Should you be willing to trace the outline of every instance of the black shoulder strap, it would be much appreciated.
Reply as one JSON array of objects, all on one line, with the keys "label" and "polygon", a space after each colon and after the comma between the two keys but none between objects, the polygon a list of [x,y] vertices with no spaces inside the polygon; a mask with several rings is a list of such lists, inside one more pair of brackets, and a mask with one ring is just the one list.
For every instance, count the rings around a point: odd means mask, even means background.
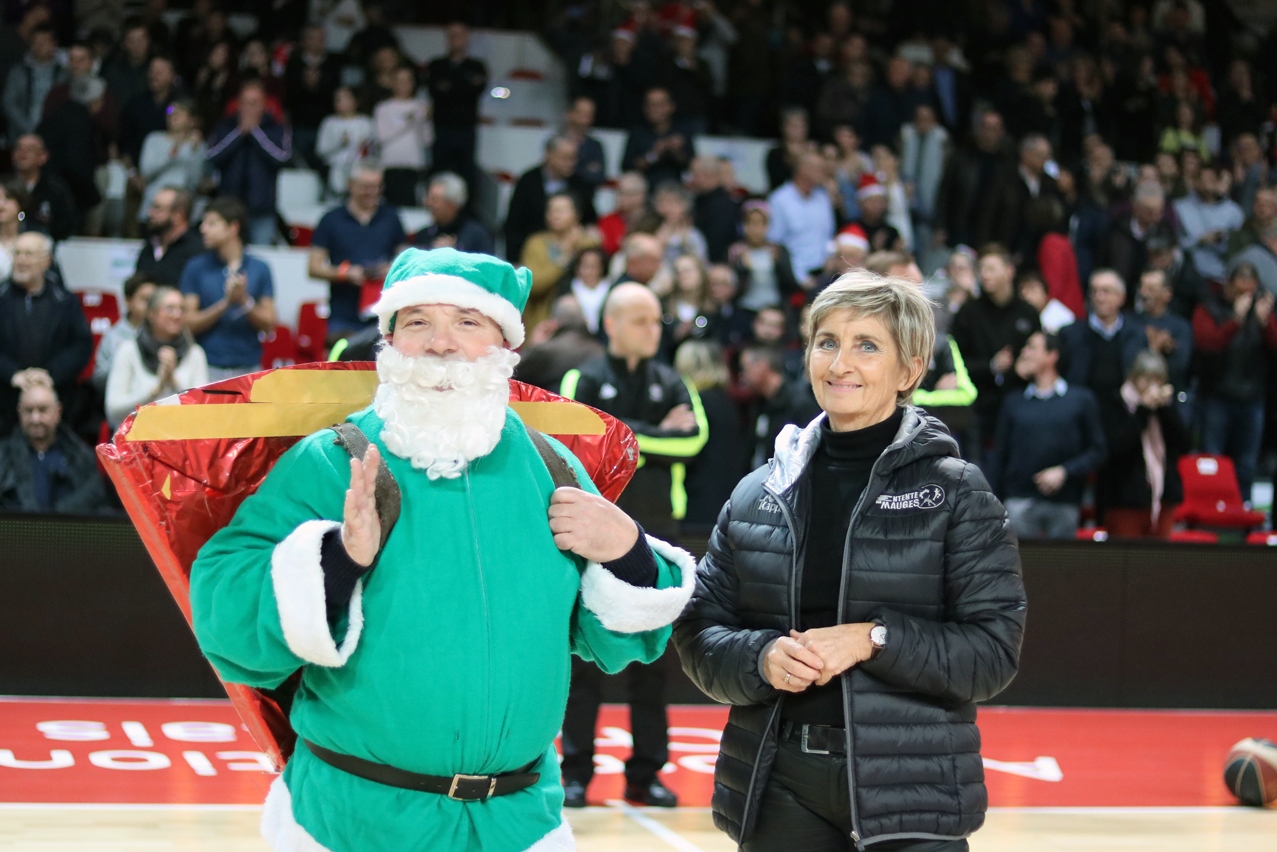
[{"label": "black shoulder strap", "polygon": [[[401,504],[401,494],[398,484],[383,458],[380,463],[376,476],[375,487],[376,506],[381,528],[379,549],[384,546],[400,514]],[[367,437],[357,425],[349,422],[344,422],[330,428],[337,434],[335,443],[343,447],[351,457],[363,460],[370,444]]]},{"label": "black shoulder strap", "polygon": [[566,486],[580,488],[580,483],[575,472],[567,462],[554,450],[541,432],[525,424],[526,431],[534,446],[537,450],[550,474],[556,488]]}]

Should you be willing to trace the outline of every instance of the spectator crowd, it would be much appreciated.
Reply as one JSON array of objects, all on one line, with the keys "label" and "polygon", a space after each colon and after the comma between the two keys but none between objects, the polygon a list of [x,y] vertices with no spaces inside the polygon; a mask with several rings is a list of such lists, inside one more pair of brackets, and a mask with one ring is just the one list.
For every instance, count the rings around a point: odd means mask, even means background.
[{"label": "spectator crowd", "polygon": [[[935,303],[936,353],[915,402],[943,420],[1004,500],[1021,537],[1072,537],[1085,514],[1117,534],[1167,536],[1183,494],[1176,461],[1190,451],[1230,456],[1246,499],[1276,444],[1272,362],[1277,349],[1277,34],[1251,34],[1222,4],[1177,0],[784,3],[767,0],[586,4],[550,18],[544,36],[568,70],[568,107],[535,166],[518,177],[499,227],[491,229],[473,201],[482,184],[475,157],[480,101],[490,82],[464,24],[446,26],[446,54],[417,65],[401,49],[385,6],[367,1],[344,36],[317,11],[236,33],[219,5],[200,1],[172,28],[159,1],[138,17],[74,19],[61,4],[9,4],[0,47],[9,176],[0,191],[0,430],[0,508],[48,511],[110,505],[106,492],[85,493],[86,446],[144,402],[262,366],[262,342],[277,326],[271,270],[247,247],[279,241],[275,175],[285,166],[316,169],[331,203],[309,242],[308,274],[330,286],[325,347],[336,358],[367,357],[378,336],[367,311],[394,256],[405,245],[497,253],[533,272],[519,379],[596,404],[662,387],[643,411],[665,473],[646,484],[646,529],[675,519],[687,530],[707,530],[739,477],[768,458],[779,430],[818,412],[803,367],[805,306],[837,277],[853,267],[914,280]],[[144,237],[120,320],[98,342],[51,257],[54,241],[76,234]],[[732,162],[697,149],[708,133],[775,138],[762,164],[769,192],[751,193],[738,184]],[[610,173],[596,126],[626,132],[619,173]],[[408,235],[395,208],[427,208],[431,224]]]}]

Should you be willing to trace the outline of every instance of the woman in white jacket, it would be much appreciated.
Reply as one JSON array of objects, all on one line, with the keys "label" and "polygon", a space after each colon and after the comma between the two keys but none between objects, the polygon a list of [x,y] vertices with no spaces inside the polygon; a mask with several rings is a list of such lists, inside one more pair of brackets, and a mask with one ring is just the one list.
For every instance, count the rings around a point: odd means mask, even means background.
[{"label": "woman in white jacket", "polygon": [[357,99],[351,89],[343,86],[337,89],[334,95],[334,105],[335,113],[324,118],[319,127],[316,148],[317,155],[328,165],[328,191],[333,198],[346,195],[349,178],[356,164],[367,156],[373,135],[373,122],[369,116],[358,113]]},{"label": "woman in white jacket", "polygon": [[177,99],[168,107],[165,131],[155,131],[146,135],[140,155],[138,166],[138,177],[145,187],[138,213],[139,221],[145,222],[153,199],[161,189],[169,187],[179,188],[194,196],[203,179],[206,165],[206,146],[199,131],[193,103]]},{"label": "woman in white jacket", "polygon": [[108,377],[105,398],[106,417],[114,429],[138,406],[209,382],[206,354],[185,328],[182,295],[176,288],[159,286],[150,299],[145,320],[138,329],[136,340],[123,343],[115,354]]},{"label": "woman in white jacket", "polygon": [[392,205],[403,207],[415,207],[421,205],[417,194],[417,183],[427,163],[426,152],[433,140],[429,103],[423,98],[416,96],[417,82],[414,70],[406,65],[395,72],[393,80],[393,96],[377,104],[374,109],[375,131],[380,150],[380,164],[384,171],[385,198]]}]

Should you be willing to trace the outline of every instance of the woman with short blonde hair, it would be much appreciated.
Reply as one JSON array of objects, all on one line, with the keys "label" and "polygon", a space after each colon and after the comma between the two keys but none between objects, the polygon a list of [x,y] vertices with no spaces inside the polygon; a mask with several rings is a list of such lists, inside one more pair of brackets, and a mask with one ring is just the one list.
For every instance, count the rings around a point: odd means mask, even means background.
[{"label": "woman with short blonde hair", "polygon": [[1178,459],[1191,449],[1191,438],[1175,405],[1174,389],[1168,381],[1168,367],[1164,358],[1156,352],[1144,350],[1136,356],[1120,389],[1122,408],[1113,412],[1114,430],[1110,439],[1108,460],[1097,485],[1097,503],[1103,508],[1103,523],[1111,536],[1169,538],[1173,527],[1175,511],[1183,499],[1183,485],[1178,473]]},{"label": "woman with short blonde hair", "polygon": [[959,459],[957,445],[940,422],[909,403],[931,360],[935,333],[930,305],[915,283],[856,270],[842,276],[816,298],[807,321],[806,371],[822,413],[807,427],[788,426],[778,435],[773,459],[736,486],[721,513],[698,573],[696,591],[673,636],[687,674],[709,696],[732,707],[717,763],[712,808],[715,823],[749,852],[866,849],[900,852],[966,852],[968,836],[982,825],[987,802],[974,703],[992,698],[1008,685],[1017,669],[1027,607],[1016,544],[1004,510],[977,468]]},{"label": "woman with short blonde hair", "polygon": [[846,310],[860,315],[881,317],[890,333],[902,367],[906,369],[917,360],[925,367],[907,390],[897,395],[902,404],[906,402],[923,379],[935,346],[935,326],[932,306],[915,283],[899,278],[887,278],[865,270],[858,269],[845,273],[815,299],[808,314],[803,337],[807,341],[806,356],[809,365],[816,331],[835,311]]}]

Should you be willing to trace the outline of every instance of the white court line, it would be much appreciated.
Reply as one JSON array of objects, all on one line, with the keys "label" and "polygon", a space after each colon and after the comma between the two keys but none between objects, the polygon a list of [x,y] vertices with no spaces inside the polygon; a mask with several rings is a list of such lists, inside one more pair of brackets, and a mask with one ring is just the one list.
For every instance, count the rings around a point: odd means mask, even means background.
[{"label": "white court line", "polygon": [[639,825],[681,852],[704,852],[699,847],[684,838],[673,830],[644,814],[641,810],[630,805],[622,800],[607,800],[607,806],[620,811]]}]

